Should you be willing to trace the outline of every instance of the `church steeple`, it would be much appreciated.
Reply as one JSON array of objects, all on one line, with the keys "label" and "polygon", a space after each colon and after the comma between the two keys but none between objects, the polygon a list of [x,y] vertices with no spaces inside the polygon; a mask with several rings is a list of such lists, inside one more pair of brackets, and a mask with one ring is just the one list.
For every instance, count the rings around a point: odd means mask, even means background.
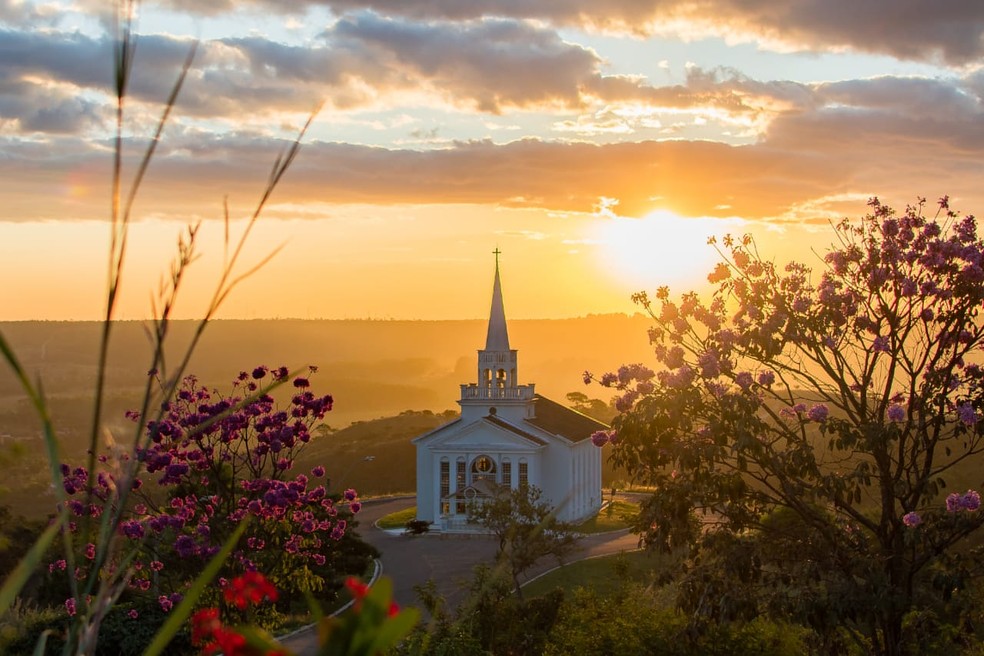
[{"label": "church steeple", "polygon": [[461,385],[461,395],[462,419],[490,415],[517,420],[534,416],[534,384],[519,385],[517,373],[517,350],[510,348],[505,315],[499,264],[499,251],[497,247],[493,252],[496,258],[492,298],[485,347],[478,352],[477,382]]},{"label": "church steeple", "polygon": [[500,252],[497,247],[494,252],[496,260],[492,300],[486,342],[485,351],[496,351],[505,352],[510,351],[503,301],[499,271],[498,256]]}]

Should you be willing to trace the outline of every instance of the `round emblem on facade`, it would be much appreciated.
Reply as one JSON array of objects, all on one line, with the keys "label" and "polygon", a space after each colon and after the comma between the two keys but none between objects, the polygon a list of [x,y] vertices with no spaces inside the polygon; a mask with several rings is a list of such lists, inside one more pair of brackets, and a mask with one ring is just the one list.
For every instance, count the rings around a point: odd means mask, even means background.
[{"label": "round emblem on facade", "polygon": [[490,457],[485,456],[481,456],[475,461],[474,468],[475,471],[481,473],[490,473],[493,469],[493,463]]}]

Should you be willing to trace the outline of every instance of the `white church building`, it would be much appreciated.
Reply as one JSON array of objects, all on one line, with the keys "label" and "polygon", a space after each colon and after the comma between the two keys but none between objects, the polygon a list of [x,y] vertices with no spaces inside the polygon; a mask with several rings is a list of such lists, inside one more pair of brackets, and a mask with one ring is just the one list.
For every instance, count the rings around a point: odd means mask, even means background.
[{"label": "white church building", "polygon": [[478,351],[477,383],[461,384],[459,404],[461,408],[460,418],[414,439],[416,452],[417,519],[432,522],[435,530],[473,532],[478,528],[468,522],[468,505],[507,489],[514,489],[527,484],[541,488],[542,499],[556,507],[558,519],[576,522],[591,516],[599,510],[602,502],[601,450],[592,443],[590,435],[608,427],[587,416],[535,393],[533,384],[518,384],[517,350],[510,348],[504,309],[497,256],[488,331],[484,349]]}]

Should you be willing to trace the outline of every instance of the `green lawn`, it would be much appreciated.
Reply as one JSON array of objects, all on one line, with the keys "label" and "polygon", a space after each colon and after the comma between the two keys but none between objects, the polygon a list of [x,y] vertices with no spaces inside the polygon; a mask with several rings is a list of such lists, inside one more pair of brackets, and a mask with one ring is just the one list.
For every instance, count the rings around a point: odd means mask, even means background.
[{"label": "green lawn", "polygon": [[655,574],[659,573],[671,565],[672,559],[665,555],[638,550],[614,555],[578,561],[555,570],[539,578],[523,587],[524,596],[535,597],[560,587],[569,592],[578,587],[592,588],[602,596],[614,592],[618,587],[620,579],[628,579],[644,583],[653,579]]},{"label": "green lawn", "polygon": [[383,516],[377,523],[380,529],[401,529],[405,528],[407,522],[416,518],[416,506]]},{"label": "green lawn", "polygon": [[616,500],[601,510],[597,515],[577,526],[576,531],[585,534],[601,533],[628,528],[630,519],[638,513],[638,506],[632,503]]}]

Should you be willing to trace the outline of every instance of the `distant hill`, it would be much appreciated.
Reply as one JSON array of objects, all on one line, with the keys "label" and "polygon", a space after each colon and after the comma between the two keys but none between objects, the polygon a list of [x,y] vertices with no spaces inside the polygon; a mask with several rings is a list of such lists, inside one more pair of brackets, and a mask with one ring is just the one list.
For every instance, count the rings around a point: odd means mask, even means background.
[{"label": "distant hill", "polygon": [[[313,381],[315,391],[332,393],[337,403],[328,421],[337,428],[356,421],[395,415],[407,409],[428,409],[438,412],[455,408],[459,384],[473,382],[477,374],[476,351],[484,345],[486,322],[482,320],[439,321],[303,320],[214,321],[207,329],[189,369],[208,385],[224,388],[238,372],[260,364],[296,366],[317,365],[321,369]],[[648,320],[641,316],[601,315],[561,320],[514,320],[509,322],[510,344],[519,350],[519,381],[535,383],[539,392],[562,402],[567,392],[583,389],[581,372],[611,370],[626,362],[645,362],[652,358],[647,336]],[[99,330],[97,322],[0,322],[0,328],[31,376],[39,375],[56,411],[59,404],[74,406],[66,415],[66,430],[90,422],[83,414],[94,384]],[[151,351],[142,323],[121,321],[115,325],[108,377],[109,388],[123,408],[136,402],[144,383]],[[33,427],[16,425],[11,413],[21,395],[16,381],[6,366],[0,366],[0,433],[18,434]],[[167,362],[174,363],[191,338],[194,322],[173,322]]]},{"label": "distant hill", "polygon": [[[313,390],[334,395],[335,406],[325,419],[332,429],[351,427],[313,445],[301,463],[325,464],[336,484],[366,488],[368,494],[413,490],[413,452],[408,440],[442,423],[441,412],[456,411],[460,384],[476,381],[478,348],[483,348],[487,323],[483,320],[439,321],[309,320],[224,320],[210,323],[188,370],[206,384],[224,391],[238,372],[262,364],[298,368],[315,364],[321,369],[313,379]],[[650,362],[651,349],[647,337],[648,320],[642,316],[602,315],[560,320],[513,320],[509,322],[510,344],[519,350],[519,381],[536,383],[537,391],[562,403],[568,391],[584,391],[607,402],[607,389],[583,386],[582,371],[604,372],[627,362]],[[0,322],[0,329],[30,376],[42,380],[66,461],[79,461],[90,423],[100,325],[96,322]],[[44,513],[52,504],[38,422],[7,365],[0,365],[0,502],[13,504],[26,514]],[[126,440],[135,427],[123,418],[124,410],[136,407],[146,381],[151,349],[144,325],[138,322],[114,323],[103,422],[118,440]],[[166,363],[173,366],[193,335],[194,321],[173,322]],[[366,455],[376,456],[372,461],[356,461]]]},{"label": "distant hill", "polygon": [[457,414],[451,411],[439,414],[428,411],[406,411],[397,416],[357,422],[346,428],[331,434],[319,436],[308,445],[295,463],[294,472],[307,474],[314,466],[321,465],[326,468],[332,490],[338,491],[353,487],[365,496],[373,496],[415,492],[415,447],[410,443],[412,439],[456,418]]}]

